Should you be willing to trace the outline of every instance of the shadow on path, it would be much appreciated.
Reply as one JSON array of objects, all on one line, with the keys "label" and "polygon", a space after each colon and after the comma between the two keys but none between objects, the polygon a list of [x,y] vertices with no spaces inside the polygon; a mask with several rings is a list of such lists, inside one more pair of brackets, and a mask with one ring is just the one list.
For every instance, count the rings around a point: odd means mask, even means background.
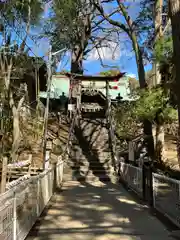
[{"label": "shadow on path", "polygon": [[63,187],[62,191],[57,192],[55,196],[51,200],[49,209],[44,213],[32,230],[27,239],[28,240],[34,239],[41,240],[45,239],[48,240],[54,239],[69,240],[115,240],[119,239],[124,240],[171,240],[168,230],[165,227],[156,217],[151,215],[146,207],[137,203],[121,185],[115,185],[111,183],[105,184],[98,182],[91,184],[86,183],[82,184],[78,182],[66,182]]}]

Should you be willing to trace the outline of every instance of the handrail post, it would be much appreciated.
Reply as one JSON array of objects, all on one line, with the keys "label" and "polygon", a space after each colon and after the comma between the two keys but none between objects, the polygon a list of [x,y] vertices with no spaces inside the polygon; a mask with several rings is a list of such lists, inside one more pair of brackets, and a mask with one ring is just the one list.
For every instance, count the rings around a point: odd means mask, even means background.
[{"label": "handrail post", "polygon": [[13,204],[13,240],[17,240],[17,211],[16,210],[17,206],[16,191],[16,187],[14,191]]},{"label": "handrail post", "polygon": [[40,180],[38,175],[37,184],[37,198],[36,211],[37,217],[39,217],[40,211],[39,207],[40,203]]},{"label": "handrail post", "polygon": [[110,81],[106,80],[106,116],[107,124],[109,127],[109,82]]}]

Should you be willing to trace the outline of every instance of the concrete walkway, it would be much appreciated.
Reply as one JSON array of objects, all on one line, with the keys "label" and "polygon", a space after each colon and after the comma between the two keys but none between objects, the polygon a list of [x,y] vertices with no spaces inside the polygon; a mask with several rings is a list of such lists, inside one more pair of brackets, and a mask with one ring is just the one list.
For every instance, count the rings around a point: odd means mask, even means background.
[{"label": "concrete walkway", "polygon": [[26,240],[97,240],[162,240],[172,240],[168,231],[164,225],[155,217],[151,215],[146,207],[138,204],[122,186],[110,183],[104,184],[100,182],[82,184],[74,181],[65,183],[62,190],[57,193],[52,199],[49,207],[39,220],[32,230]]}]

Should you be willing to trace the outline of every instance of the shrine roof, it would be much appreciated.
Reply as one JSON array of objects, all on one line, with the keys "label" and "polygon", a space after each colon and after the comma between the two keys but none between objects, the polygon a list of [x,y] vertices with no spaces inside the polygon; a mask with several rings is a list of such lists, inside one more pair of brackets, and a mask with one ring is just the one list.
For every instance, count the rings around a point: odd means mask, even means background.
[{"label": "shrine roof", "polygon": [[106,80],[111,81],[118,80],[118,79],[123,77],[125,75],[125,71],[124,73],[120,73],[116,75],[112,76],[95,75],[82,75],[67,73],[66,76],[70,77],[68,78],[73,78],[75,80],[90,81],[108,81]]}]

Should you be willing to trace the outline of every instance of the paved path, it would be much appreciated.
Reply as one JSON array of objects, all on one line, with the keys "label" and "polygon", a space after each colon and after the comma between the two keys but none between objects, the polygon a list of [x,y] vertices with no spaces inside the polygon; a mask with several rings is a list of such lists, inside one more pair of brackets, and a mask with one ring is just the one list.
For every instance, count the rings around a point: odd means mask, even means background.
[{"label": "paved path", "polygon": [[27,238],[27,240],[106,240],[167,240],[172,240],[167,229],[165,227],[158,219],[150,214],[148,210],[145,206],[139,205],[121,185],[117,185],[110,183],[104,184],[99,182],[90,184],[88,183],[82,184],[78,182],[68,182],[64,184],[62,191],[59,191],[51,200],[49,208],[40,219]]}]

